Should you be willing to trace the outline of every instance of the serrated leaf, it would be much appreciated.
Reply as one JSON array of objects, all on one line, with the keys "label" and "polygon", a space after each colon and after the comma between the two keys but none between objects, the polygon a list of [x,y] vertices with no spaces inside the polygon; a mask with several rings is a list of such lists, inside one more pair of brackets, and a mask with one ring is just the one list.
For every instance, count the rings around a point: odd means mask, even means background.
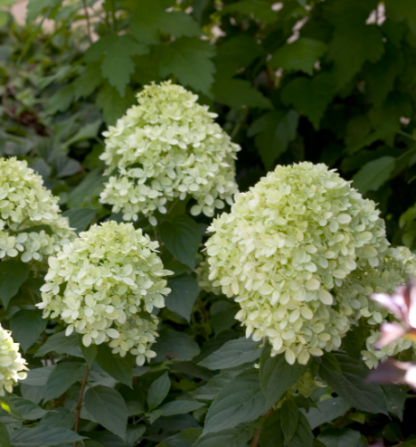
[{"label": "serrated leaf", "polygon": [[198,284],[195,278],[188,275],[184,275],[170,279],[168,285],[171,290],[170,294],[165,299],[165,303],[167,308],[172,311],[175,312],[183,317],[189,322],[193,307],[199,293],[199,289]]},{"label": "serrated leaf", "polygon": [[132,388],[133,369],[133,365],[134,361],[133,357],[129,354],[124,357],[117,355],[112,354],[112,349],[105,344],[103,344],[98,346],[97,351],[97,355],[96,360],[99,366],[112,377],[118,381]]},{"label": "serrated leaf", "polygon": [[291,70],[302,71],[310,75],[313,73],[314,64],[324,55],[327,50],[327,45],[320,41],[307,38],[300,38],[292,43],[287,43],[276,51],[269,62],[269,64],[273,69],[282,68],[286,70]]},{"label": "serrated leaf", "polygon": [[47,366],[39,368],[31,369],[27,372],[27,378],[21,381],[24,385],[31,386],[41,387],[46,385],[48,378],[54,369],[55,369],[56,365]]},{"label": "serrated leaf", "polygon": [[291,400],[285,400],[281,408],[281,423],[282,429],[286,443],[289,443],[292,439],[298,428],[299,420],[300,416],[300,412],[295,403]]},{"label": "serrated leaf", "polygon": [[107,387],[97,386],[88,390],[85,395],[84,400],[86,410],[90,413],[92,417],[98,421],[101,425],[122,438],[124,440],[126,436],[127,418],[127,407],[122,397],[118,391]]},{"label": "serrated leaf", "polygon": [[244,80],[219,77],[216,76],[213,88],[213,93],[216,101],[234,108],[237,108],[241,106],[254,107],[262,109],[272,109],[272,104],[269,99],[264,96],[260,91],[256,90],[254,86],[248,81]]},{"label": "serrated leaf", "polygon": [[260,357],[262,350],[258,347],[258,343],[244,337],[239,338],[239,339],[228,341],[219,349],[204,359],[199,365],[207,368],[213,370],[232,368],[248,363],[254,362],[256,360]]},{"label": "serrated leaf", "polygon": [[76,132],[77,133],[65,142],[65,147],[69,147],[72,144],[83,140],[95,138],[97,137],[100,126],[101,126],[102,120],[98,120],[96,121],[85,125]]},{"label": "serrated leaf", "polygon": [[54,334],[48,338],[44,345],[42,345],[36,353],[34,357],[42,357],[51,352],[55,352],[58,354],[67,354],[78,357],[82,357],[82,354],[79,348],[78,341],[78,337],[76,333],[71,334],[70,336],[66,336],[64,331]]},{"label": "serrated leaf", "polygon": [[61,88],[51,97],[48,100],[45,107],[45,111],[48,115],[52,115],[58,112],[62,112],[67,110],[71,104],[74,99],[75,95],[74,88],[72,84],[68,84]]},{"label": "serrated leaf", "polygon": [[[302,413],[299,413],[299,419],[298,423],[297,428],[290,441],[286,441],[287,447],[312,447],[314,441],[314,437],[312,431],[306,418]],[[283,414],[284,410],[282,408],[282,412],[281,423],[283,429],[283,424],[284,418]]]},{"label": "serrated leaf", "polygon": [[26,22],[28,24],[36,20],[46,8],[53,8],[59,6],[62,2],[62,0],[29,0],[27,7]]},{"label": "serrated leaf", "polygon": [[171,330],[162,330],[158,339],[152,349],[158,354],[154,361],[159,362],[167,360],[186,361],[191,359],[199,354],[200,350],[198,344],[185,333]]},{"label": "serrated leaf", "polygon": [[68,362],[66,363],[59,363],[48,378],[44,394],[44,402],[57,398],[65,393],[71,385],[82,379],[86,369],[86,364],[75,362]]},{"label": "serrated leaf", "polygon": [[102,188],[105,178],[102,174],[98,168],[96,168],[88,173],[83,179],[80,184],[71,191],[68,196],[67,206],[71,209],[75,209],[80,207],[84,202],[86,198],[96,195],[97,197],[99,192]]},{"label": "serrated leaf", "polygon": [[211,406],[207,414],[205,424],[204,433],[216,432],[235,427],[244,422],[250,422],[256,419],[267,411],[266,399],[261,389],[258,370],[248,370],[240,374],[230,383],[223,388]]},{"label": "serrated leaf", "polygon": [[25,420],[34,420],[42,418],[48,412],[43,409],[30,400],[17,396],[13,395],[9,395],[4,399],[15,408],[13,409],[18,412]]},{"label": "serrated leaf", "polygon": [[161,404],[168,394],[170,389],[171,385],[168,374],[165,373],[151,384],[148,391],[147,399],[148,405],[150,410],[153,410]]},{"label": "serrated leaf", "polygon": [[56,427],[38,426],[34,428],[21,428],[14,431],[10,436],[12,447],[56,447],[62,445],[67,445],[74,442],[81,441],[86,438],[79,435],[72,430]]},{"label": "serrated leaf", "polygon": [[114,125],[119,118],[124,114],[126,110],[136,102],[132,89],[127,85],[124,96],[120,95],[117,89],[106,83],[97,95],[96,104],[102,110],[104,119],[108,126]]},{"label": "serrated leaf", "polygon": [[199,247],[202,241],[202,236],[198,224],[193,219],[185,215],[175,217],[168,222],[163,222],[159,227],[160,236],[169,251],[181,262],[189,267],[194,268],[196,261],[196,255]]},{"label": "serrated leaf", "polygon": [[266,406],[269,408],[274,405],[289,388],[297,383],[301,377],[307,370],[307,366],[296,363],[293,365],[289,365],[285,359],[284,353],[273,357],[270,356],[270,349],[268,346],[262,353],[260,361],[260,381],[263,392],[266,397]]},{"label": "serrated leaf", "polygon": [[284,436],[281,425],[281,410],[276,410],[268,417],[261,428],[260,437],[260,447],[277,447],[284,446]]},{"label": "serrated leaf", "polygon": [[363,194],[371,190],[376,191],[387,181],[395,168],[396,159],[393,157],[385,156],[371,161],[363,166],[358,173],[353,176],[353,186],[359,190]]},{"label": "serrated leaf", "polygon": [[44,330],[48,321],[42,318],[42,312],[38,310],[34,310],[22,309],[13,315],[10,321],[11,328],[14,340],[20,344],[21,349],[25,352],[37,341],[40,335]]},{"label": "serrated leaf", "polygon": [[[320,367],[319,374],[324,381],[340,396],[348,402],[354,407],[362,411],[366,411],[372,413],[382,413],[386,414],[387,410],[382,389],[378,384],[371,383],[367,383],[366,380],[369,370],[363,363],[350,357],[346,353],[338,352],[335,354],[325,354]],[[331,365],[329,362],[324,361],[326,358],[334,359],[339,363]]]},{"label": "serrated leaf", "polygon": [[17,260],[8,260],[0,262],[0,298],[4,308],[7,308],[11,298],[16,295],[20,287],[26,280],[28,276],[30,268],[28,264],[22,262]]},{"label": "serrated leaf", "polygon": [[0,447],[11,447],[9,433],[5,425],[1,422],[0,423]]},{"label": "serrated leaf", "polygon": [[406,386],[394,385],[383,385],[382,389],[384,393],[387,407],[389,413],[393,414],[401,420],[403,419],[403,412],[408,390]]},{"label": "serrated leaf", "polygon": [[158,46],[159,54],[159,71],[161,76],[165,77],[172,74],[178,78],[179,82],[183,85],[188,86],[209,96],[212,85],[214,80],[213,75],[215,71],[215,67],[211,59],[215,54],[215,48],[209,42],[194,38],[179,38],[168,45]]},{"label": "serrated leaf", "polygon": [[325,423],[330,422],[339,417],[345,414],[351,407],[344,399],[340,397],[329,399],[317,403],[315,407],[311,407],[305,415],[312,429],[314,429],[319,426]]},{"label": "serrated leaf", "polygon": [[194,447],[217,447],[221,446],[225,447],[239,447],[246,446],[248,442],[252,437],[253,428],[247,428],[245,429],[241,428],[235,428],[231,429],[227,429],[216,433],[208,433],[201,436],[193,446]]},{"label": "serrated leaf", "polygon": [[296,138],[296,132],[298,124],[298,114],[293,110],[289,111],[280,111],[270,112],[263,115],[254,122],[249,129],[248,136],[255,136],[255,144],[258,149],[264,164],[267,169],[271,168],[280,155],[286,151],[290,142]]},{"label": "serrated leaf", "polygon": [[145,0],[134,0],[134,2],[130,2],[129,6],[133,8],[133,15],[130,21],[130,29],[135,37],[141,42],[152,44],[156,44],[159,40],[158,35],[158,31],[163,31],[164,33],[171,34],[177,37],[186,36],[190,37],[195,36],[199,36],[202,32],[197,23],[191,16],[181,11],[174,11],[167,12],[160,0],[155,0],[151,1]]},{"label": "serrated leaf", "polygon": [[245,15],[251,15],[255,18],[267,22],[271,22],[275,20],[277,14],[272,8],[272,3],[266,0],[242,0],[227,6],[222,9],[221,13],[236,12]]},{"label": "serrated leaf", "polygon": [[331,428],[319,434],[318,439],[327,447],[358,447],[361,436],[360,432],[345,428],[343,429]]},{"label": "serrated leaf", "polygon": [[77,98],[88,96],[93,93],[96,88],[102,83],[102,77],[100,63],[93,62],[88,64],[83,72],[74,80],[73,85],[76,100]]},{"label": "serrated leaf", "polygon": [[195,401],[183,400],[176,400],[163,404],[160,408],[160,410],[163,411],[163,416],[166,417],[182,414],[186,414],[196,410],[206,405],[200,402]]},{"label": "serrated leaf", "polygon": [[80,208],[78,209],[74,209],[68,210],[62,213],[63,216],[68,218],[69,220],[70,227],[75,229],[76,232],[79,233],[87,229],[90,224],[94,218],[97,211],[93,209],[85,208]]},{"label": "serrated leaf", "polygon": [[190,428],[179,433],[166,439],[155,447],[193,447],[195,442],[199,437],[202,429],[196,428]]},{"label": "serrated leaf", "polygon": [[319,124],[329,103],[332,99],[335,93],[335,79],[331,74],[325,73],[319,73],[312,78],[300,77],[296,78],[287,84],[282,91],[282,100],[286,105],[293,104],[299,113],[303,113],[312,123],[317,131],[319,128]]}]

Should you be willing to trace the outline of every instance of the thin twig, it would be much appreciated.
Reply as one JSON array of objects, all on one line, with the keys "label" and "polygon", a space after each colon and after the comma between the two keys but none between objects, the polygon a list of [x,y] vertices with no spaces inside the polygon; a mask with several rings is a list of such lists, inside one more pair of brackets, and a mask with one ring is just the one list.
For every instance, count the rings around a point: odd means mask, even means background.
[{"label": "thin twig", "polygon": [[[83,397],[89,374],[90,370],[89,366],[85,372],[81,385],[81,387],[76,408],[76,418],[74,426],[74,430],[77,434],[79,431],[80,416],[82,405]],[[73,442],[73,447],[77,447],[77,441]]]},{"label": "thin twig", "polygon": [[[258,447],[260,438],[260,434],[261,430],[260,428],[256,431],[250,446],[251,447]],[[274,410],[274,408],[272,408],[268,410],[268,411],[264,416],[265,420]]]},{"label": "thin twig", "polygon": [[83,5],[86,19],[87,25],[87,32],[90,45],[91,44],[93,43],[91,33],[91,26],[89,14],[86,3],[86,0],[82,0]]}]

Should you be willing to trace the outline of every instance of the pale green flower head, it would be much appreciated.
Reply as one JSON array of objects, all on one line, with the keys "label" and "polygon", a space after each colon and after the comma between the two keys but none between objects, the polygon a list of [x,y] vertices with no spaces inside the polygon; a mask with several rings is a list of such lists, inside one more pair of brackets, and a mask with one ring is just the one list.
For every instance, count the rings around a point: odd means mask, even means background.
[{"label": "pale green flower head", "polygon": [[146,86],[137,96],[139,104],[132,107],[105,134],[105,151],[100,157],[108,166],[107,173],[111,175],[101,196],[101,202],[113,205],[113,212],[122,212],[124,220],[137,220],[140,213],[149,218],[152,225],[157,223],[153,215],[156,210],[163,214],[167,212],[167,207],[172,200],[191,198],[197,202],[190,211],[195,215],[202,213],[213,217],[215,209],[222,209],[227,201],[231,205],[233,195],[238,191],[235,179],[235,159],[239,146],[232,143],[229,136],[213,120],[217,115],[209,112],[208,107],[197,104],[198,96],[168,81],[158,85],[154,84]]},{"label": "pale green flower head", "polygon": [[4,329],[0,326],[0,396],[4,395],[6,391],[11,393],[13,390],[13,386],[20,380],[24,380],[28,374],[25,371],[27,370],[26,362],[22,357],[19,351],[19,344],[14,342],[10,332]]},{"label": "pale green flower head", "polygon": [[0,157],[0,259],[20,257],[23,262],[28,262],[32,260],[41,261],[53,254],[75,237],[75,233],[70,229],[68,219],[62,216],[58,203],[59,198],[53,196],[51,192],[44,187],[42,178],[29,167],[26,161],[19,161],[14,157],[6,159]]},{"label": "pale green flower head", "polygon": [[325,165],[305,162],[289,166],[279,166],[256,184],[249,192],[238,195],[230,213],[215,219],[209,229],[213,234],[206,244],[210,271],[209,278],[215,287],[221,286],[224,294],[235,298],[242,308],[236,317],[247,327],[247,336],[252,335],[254,340],[268,337],[273,347],[272,354],[285,352],[288,363],[306,363],[311,355],[322,355],[323,351],[339,348],[342,338],[349,329],[348,310],[341,305],[335,310],[334,296],[330,291],[336,286],[341,286],[346,277],[357,268],[357,262],[364,259],[371,266],[378,266],[380,255],[386,251],[388,246],[384,224],[373,202],[365,199],[334,171],[330,171]]},{"label": "pale green flower head", "polygon": [[222,291],[220,286],[214,288],[212,281],[210,281],[209,276],[210,272],[209,271],[209,265],[207,260],[205,256],[204,256],[198,265],[195,271],[197,278],[198,285],[200,289],[206,291],[204,292],[212,293],[216,295],[221,295]]},{"label": "pale green flower head", "polygon": [[49,270],[42,288],[42,302],[36,306],[44,310],[44,318],[61,319],[67,324],[66,334],[70,335],[74,330],[83,335],[82,341],[85,346],[110,342],[113,352],[124,356],[128,351],[135,355],[138,364],[143,364],[144,360],[152,358],[155,354],[150,348],[156,337],[157,319],[151,313],[154,307],[159,308],[164,307],[164,296],[171,292],[164,277],[172,273],[163,268],[162,262],[156,251],[158,244],[142,233],[141,229],[136,230],[131,223],[118,223],[109,220],[101,225],[94,225],[88,231],[81,233],[79,238],[67,245],[54,257],[49,258]]}]

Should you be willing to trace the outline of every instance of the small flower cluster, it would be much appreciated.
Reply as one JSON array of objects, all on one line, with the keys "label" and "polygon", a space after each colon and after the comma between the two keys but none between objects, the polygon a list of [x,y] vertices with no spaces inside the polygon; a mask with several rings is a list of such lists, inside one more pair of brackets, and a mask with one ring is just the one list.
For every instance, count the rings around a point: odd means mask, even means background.
[{"label": "small flower cluster", "polygon": [[113,221],[108,221],[99,226],[95,225],[73,242],[67,245],[54,257],[49,258],[49,270],[42,288],[42,303],[38,304],[39,308],[44,309],[44,318],[61,318],[67,325],[66,334],[70,335],[73,330],[83,335],[82,343],[86,346],[108,342],[114,353],[118,353],[122,356],[129,352],[136,356],[136,363],[141,365],[156,354],[149,349],[157,336],[157,318],[151,314],[154,307],[159,308],[164,307],[164,296],[170,292],[166,281],[163,277],[171,273],[163,268],[162,261],[155,252],[159,244],[153,241],[139,229],[135,230],[132,224],[119,224]]},{"label": "small flower cluster", "polygon": [[204,291],[216,295],[221,295],[221,286],[214,287],[212,281],[209,280],[209,265],[207,260],[205,256],[200,262],[195,270],[196,275],[199,288]]},{"label": "small flower cluster", "polygon": [[139,212],[148,217],[152,224],[157,224],[156,219],[153,215],[156,210],[163,214],[167,212],[166,204],[176,199],[193,198],[197,203],[191,209],[193,216],[202,213],[213,217],[215,209],[222,209],[227,201],[231,205],[233,196],[238,190],[235,181],[235,159],[239,146],[232,143],[229,136],[213,120],[217,115],[208,111],[208,107],[197,104],[198,97],[180,86],[172,85],[169,81],[158,85],[153,84],[145,87],[138,95],[139,104],[130,108],[122,118],[104,134],[106,141],[105,151],[100,158],[109,166],[107,174],[117,171],[115,175],[111,175],[101,195],[101,202],[113,205],[113,212],[122,211],[124,220],[137,220]]},{"label": "small flower cluster", "polygon": [[44,187],[42,178],[27,166],[27,161],[19,161],[15,158],[4,159],[0,157],[0,258],[14,258],[20,256],[23,262],[28,262],[32,260],[41,261],[46,257],[54,254],[76,236],[74,232],[70,229],[68,219],[62,216],[58,204],[58,198],[53,196],[50,191]]},{"label": "small flower cluster", "polygon": [[4,396],[5,391],[12,392],[13,390],[13,385],[17,383],[20,380],[24,380],[28,374],[24,371],[27,370],[26,362],[22,357],[19,351],[19,344],[14,342],[9,331],[5,330],[0,324],[0,396]]},{"label": "small flower cluster", "polygon": [[373,202],[365,199],[335,172],[328,170],[324,164],[315,165],[306,162],[290,166],[279,166],[256,184],[249,192],[238,195],[230,213],[215,219],[209,230],[214,233],[206,244],[210,269],[209,279],[229,297],[235,296],[241,308],[236,316],[246,327],[246,335],[258,340],[268,337],[272,345],[272,355],[285,352],[286,360],[292,364],[296,361],[305,364],[311,355],[322,355],[323,351],[339,348],[341,339],[350,328],[349,315],[344,305],[336,306],[335,297],[331,292],[334,287],[340,287],[349,274],[357,268],[357,264],[363,260],[373,267],[378,267],[380,257],[388,248],[384,224]]}]

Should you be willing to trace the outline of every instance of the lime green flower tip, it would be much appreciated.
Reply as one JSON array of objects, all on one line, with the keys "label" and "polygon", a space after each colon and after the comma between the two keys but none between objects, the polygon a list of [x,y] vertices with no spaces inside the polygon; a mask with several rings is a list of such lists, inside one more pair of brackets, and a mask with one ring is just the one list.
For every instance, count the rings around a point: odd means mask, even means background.
[{"label": "lime green flower tip", "polygon": [[135,229],[133,225],[109,221],[99,225],[94,225],[88,231],[81,233],[79,238],[67,245],[54,257],[49,258],[49,270],[42,288],[42,301],[38,307],[44,310],[44,318],[61,319],[67,324],[66,334],[70,335],[74,330],[83,335],[82,342],[86,346],[108,342],[114,353],[124,356],[129,352],[136,356],[136,360],[139,366],[156,355],[150,348],[157,336],[157,318],[151,314],[154,307],[159,308],[164,307],[164,296],[171,292],[164,277],[172,273],[163,268],[162,261],[156,253],[159,244],[153,241],[139,229]]},{"label": "lime green flower tip", "polygon": [[[6,159],[0,157],[0,258],[6,259],[20,257],[23,262],[28,262],[32,260],[41,261],[57,251],[75,237],[75,233],[70,229],[68,219],[62,216],[58,203],[59,198],[54,196],[44,187],[42,178],[29,167],[26,161],[19,161],[14,157]],[[46,225],[49,230],[44,230]]]},{"label": "lime green flower tip", "polygon": [[10,331],[4,330],[0,324],[0,395],[3,396],[6,391],[11,393],[13,390],[13,386],[20,380],[24,380],[28,374],[25,371],[27,370],[26,362],[22,357],[19,351],[19,344],[13,341]]},{"label": "lime green flower tip", "polygon": [[334,295],[331,291],[335,287],[340,287],[361,260],[365,260],[369,266],[377,267],[380,256],[388,247],[384,224],[373,202],[365,199],[335,172],[330,170],[324,165],[305,162],[289,166],[279,166],[260,181],[246,193],[238,194],[229,214],[223,214],[213,222],[209,229],[213,234],[206,244],[210,271],[209,278],[214,287],[221,287],[224,294],[235,299],[242,308],[235,317],[246,326],[246,335],[258,340],[267,337],[272,345],[272,355],[284,352],[288,363],[306,363],[311,355],[318,356],[325,350],[329,351],[340,347],[342,338],[350,328],[349,316],[343,306],[336,306]]},{"label": "lime green flower tip", "polygon": [[197,104],[198,96],[169,81],[158,85],[154,84],[146,86],[138,96],[139,105],[132,106],[120,120],[105,133],[105,150],[101,157],[108,166],[107,174],[115,172],[109,179],[101,196],[101,202],[112,205],[114,212],[122,211],[124,220],[137,220],[140,212],[149,219],[152,224],[156,224],[155,211],[165,214],[167,204],[176,199],[193,198],[196,202],[191,211],[193,215],[203,214],[213,217],[215,209],[222,209],[227,201],[231,205],[233,195],[238,191],[235,179],[235,159],[239,146],[232,143],[229,136],[213,120],[217,115],[209,112],[208,107]]}]

